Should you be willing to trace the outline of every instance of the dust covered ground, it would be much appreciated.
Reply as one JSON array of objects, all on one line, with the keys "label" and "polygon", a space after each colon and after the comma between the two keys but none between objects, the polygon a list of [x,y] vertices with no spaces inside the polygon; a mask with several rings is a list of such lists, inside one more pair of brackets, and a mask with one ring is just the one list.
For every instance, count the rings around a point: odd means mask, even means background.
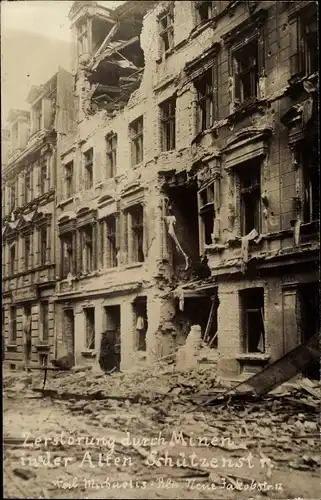
[{"label": "dust covered ground", "polygon": [[316,499],[320,498],[320,458],[319,385],[308,380],[278,389],[263,398],[226,398],[209,406],[204,404],[210,394],[220,394],[224,391],[211,370],[180,373],[169,367],[132,374],[102,374],[83,369],[67,373],[49,372],[46,387],[47,393],[41,394],[43,372],[4,372],[4,498],[64,498],[77,499],[92,498],[119,499],[124,498],[251,499]]}]

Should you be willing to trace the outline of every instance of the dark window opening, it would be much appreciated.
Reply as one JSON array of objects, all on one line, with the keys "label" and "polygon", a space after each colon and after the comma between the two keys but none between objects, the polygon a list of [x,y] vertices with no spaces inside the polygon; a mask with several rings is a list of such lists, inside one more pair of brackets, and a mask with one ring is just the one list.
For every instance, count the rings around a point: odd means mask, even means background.
[{"label": "dark window opening", "polygon": [[306,223],[318,220],[320,216],[320,176],[318,150],[316,145],[312,145],[309,147],[305,147],[300,153],[300,161],[303,171],[303,185],[304,189],[303,210],[303,217],[304,223]]},{"label": "dark window opening", "polygon": [[65,347],[67,351],[67,355],[73,360],[71,364],[74,364],[75,350],[75,328],[74,313],[73,309],[64,309],[63,322],[63,326],[65,334],[64,337]]},{"label": "dark window opening", "polygon": [[[303,284],[298,287],[300,306],[300,316],[298,319],[301,332],[301,340],[303,343],[307,341],[315,334],[320,332],[320,288],[318,282]],[[311,379],[320,380],[320,365],[319,360],[314,361],[304,371],[303,375]]]},{"label": "dark window opening", "polygon": [[106,218],[107,242],[107,267],[112,268],[117,266],[117,215],[111,215]]},{"label": "dark window opening", "polygon": [[255,39],[238,50],[233,53],[234,69],[235,98],[240,104],[257,98],[259,94],[259,75],[258,52],[259,51],[258,44],[258,39]]},{"label": "dark window opening", "polygon": [[148,327],[147,310],[147,297],[139,297],[133,302],[134,316],[136,336],[136,349],[139,351],[146,351],[146,335]]},{"label": "dark window opening", "polygon": [[138,205],[130,209],[131,221],[131,225],[132,251],[131,255],[132,259],[132,262],[144,262],[145,258],[144,253],[144,213],[142,205]]},{"label": "dark window opening", "polygon": [[73,251],[74,253],[73,244],[73,236],[70,232],[69,234],[64,234],[64,235],[60,237],[61,241],[62,259],[62,277],[63,279],[67,277],[69,273],[72,273],[73,269]]},{"label": "dark window opening", "polygon": [[12,306],[10,308],[10,330],[9,328],[10,336],[10,343],[16,344],[17,340],[17,311],[16,307]]},{"label": "dark window opening", "polygon": [[40,332],[41,336],[40,340],[44,342],[48,342],[49,336],[49,306],[48,301],[44,301],[40,303],[40,320],[41,328]]},{"label": "dark window opening", "polygon": [[130,129],[131,146],[131,150],[132,166],[136,165],[143,161],[143,117],[141,117],[136,120],[130,124],[129,131]]},{"label": "dark window opening", "polygon": [[200,23],[208,20],[212,18],[214,12],[215,6],[214,6],[212,1],[208,0],[204,0],[202,1],[197,1],[195,6],[197,11],[198,23]]},{"label": "dark window opening", "polygon": [[107,144],[107,177],[110,178],[114,177],[116,173],[117,161],[117,134],[114,134],[110,136],[107,136],[106,140]]},{"label": "dark window opening", "polygon": [[85,341],[85,348],[90,350],[94,350],[95,348],[95,308],[91,307],[93,308],[88,308],[84,309],[85,319],[86,336]]},{"label": "dark window opening", "polygon": [[213,66],[204,73],[200,78],[195,81],[195,87],[197,91],[197,128],[198,132],[203,131],[213,126],[214,121],[217,117],[216,107],[217,105],[217,99],[216,95],[217,91],[215,67]]},{"label": "dark window opening", "polygon": [[87,190],[92,189],[93,185],[93,148],[91,148],[86,152],[84,153],[85,171],[85,190]]},{"label": "dark window opening", "polygon": [[162,147],[162,151],[169,151],[175,149],[176,135],[176,97],[172,97],[160,105],[161,115],[161,129]]},{"label": "dark window opening", "polygon": [[30,268],[31,262],[31,237],[30,235],[26,235],[24,238],[24,265],[26,270]]},{"label": "dark window opening", "polygon": [[101,339],[101,347],[99,363],[102,369],[106,370],[119,369],[120,363],[121,341],[120,333],[121,323],[121,311],[119,305],[112,306],[104,306],[104,330]]},{"label": "dark window opening", "polygon": [[319,69],[319,54],[318,31],[318,18],[316,6],[311,4],[309,8],[304,10],[299,18],[294,18],[289,22],[290,40],[290,48],[291,54],[290,58],[291,68],[291,75],[293,76],[299,73],[303,73],[307,75],[317,72]]},{"label": "dark window opening", "polygon": [[48,364],[48,354],[39,354],[39,364],[42,366],[47,366]]},{"label": "dark window opening", "polygon": [[47,163],[45,162],[43,162],[40,167],[40,193],[43,194],[46,192],[47,176]]},{"label": "dark window opening", "polygon": [[16,187],[16,182],[13,182],[10,187],[10,208],[12,212],[16,207],[16,196],[17,192]]},{"label": "dark window opening", "polygon": [[25,203],[28,203],[31,199],[31,176],[30,172],[25,175],[25,182],[24,186],[25,190],[24,191],[24,195]]},{"label": "dark window opening", "polygon": [[72,161],[65,165],[65,175],[66,195],[67,199],[73,196],[73,161]]},{"label": "dark window opening", "polygon": [[40,263],[41,265],[45,265],[47,261],[47,246],[48,242],[47,235],[47,228],[45,227],[40,230]]},{"label": "dark window opening", "polygon": [[85,272],[90,272],[95,269],[94,256],[94,252],[93,229],[93,225],[89,225],[85,226],[81,229],[82,253],[82,270]]},{"label": "dark window opening", "polygon": [[33,118],[34,120],[33,125],[34,129],[33,132],[36,132],[42,129],[42,102],[41,100],[34,106],[33,111]]},{"label": "dark window opening", "polygon": [[159,24],[160,48],[161,55],[166,53],[173,48],[174,44],[174,19],[173,10],[174,9],[170,8],[165,11],[161,15],[158,20]]},{"label": "dark window opening", "polygon": [[213,184],[203,189],[199,192],[199,210],[200,222],[202,226],[203,241],[206,245],[210,245],[213,241],[212,238],[214,223],[215,214],[214,203],[214,184]]},{"label": "dark window opening", "polygon": [[253,288],[240,291],[240,298],[242,321],[242,346],[245,353],[265,352],[265,341],[264,318],[264,288]]},{"label": "dark window opening", "polygon": [[9,268],[10,276],[12,276],[15,274],[16,270],[16,245],[14,242],[10,247],[10,264]]},{"label": "dark window opening", "polygon": [[261,232],[261,183],[260,178],[261,172],[260,165],[255,161],[253,162],[244,163],[240,168],[239,176],[240,186],[240,198],[241,220],[241,235],[243,236],[248,234],[255,228],[259,235]]}]

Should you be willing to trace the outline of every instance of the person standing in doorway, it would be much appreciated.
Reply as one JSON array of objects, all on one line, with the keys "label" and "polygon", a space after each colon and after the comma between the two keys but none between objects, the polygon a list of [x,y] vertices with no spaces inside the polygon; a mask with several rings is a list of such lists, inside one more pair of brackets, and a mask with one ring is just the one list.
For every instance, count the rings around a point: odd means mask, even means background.
[{"label": "person standing in doorway", "polygon": [[31,352],[32,343],[31,340],[31,312],[32,311],[28,310],[25,315],[24,329],[23,334],[24,332],[24,367],[26,371],[30,371],[28,367],[30,362]]}]

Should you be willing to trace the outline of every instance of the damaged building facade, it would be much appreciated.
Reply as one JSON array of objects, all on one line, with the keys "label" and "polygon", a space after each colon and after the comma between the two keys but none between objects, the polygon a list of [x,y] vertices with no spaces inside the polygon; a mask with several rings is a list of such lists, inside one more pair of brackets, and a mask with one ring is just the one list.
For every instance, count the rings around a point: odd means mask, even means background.
[{"label": "damaged building facade", "polygon": [[24,333],[31,337],[31,351],[29,360],[33,364],[45,364],[55,356],[54,327],[54,297],[56,283],[55,248],[56,227],[55,212],[55,202],[57,166],[60,157],[59,146],[62,135],[66,134],[74,124],[73,88],[72,75],[60,67],[58,71],[49,81],[39,87],[33,86],[27,98],[30,110],[11,110],[8,119],[8,129],[2,132],[2,318],[2,332],[5,348],[5,363],[12,368],[20,367],[24,362]]},{"label": "damaged building facade", "polygon": [[315,2],[206,1],[146,2],[125,2],[113,11],[92,2],[75,2],[70,13],[74,44],[74,73],[77,108],[77,130],[63,138],[57,182],[57,259],[58,279],[55,300],[55,324],[58,355],[72,354],[74,363],[98,363],[106,369],[131,369],[141,358],[148,361],[173,354],[185,340],[191,325],[200,325],[203,338],[218,355],[219,373],[231,377],[256,372],[318,331],[319,180],[317,139],[318,51]]}]

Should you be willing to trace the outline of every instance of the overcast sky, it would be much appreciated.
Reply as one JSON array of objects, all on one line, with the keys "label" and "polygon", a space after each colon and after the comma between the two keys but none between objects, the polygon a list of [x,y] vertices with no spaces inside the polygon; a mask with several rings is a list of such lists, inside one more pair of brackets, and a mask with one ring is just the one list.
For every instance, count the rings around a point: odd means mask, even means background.
[{"label": "overcast sky", "polygon": [[[2,31],[9,29],[28,31],[67,41],[70,41],[70,35],[68,15],[70,9],[73,3],[72,1],[64,1],[54,0],[56,1],[40,0],[35,1],[29,0],[25,2],[17,1],[1,1],[1,25]],[[99,1],[98,3],[112,9],[124,2],[111,0],[109,1]]]}]

